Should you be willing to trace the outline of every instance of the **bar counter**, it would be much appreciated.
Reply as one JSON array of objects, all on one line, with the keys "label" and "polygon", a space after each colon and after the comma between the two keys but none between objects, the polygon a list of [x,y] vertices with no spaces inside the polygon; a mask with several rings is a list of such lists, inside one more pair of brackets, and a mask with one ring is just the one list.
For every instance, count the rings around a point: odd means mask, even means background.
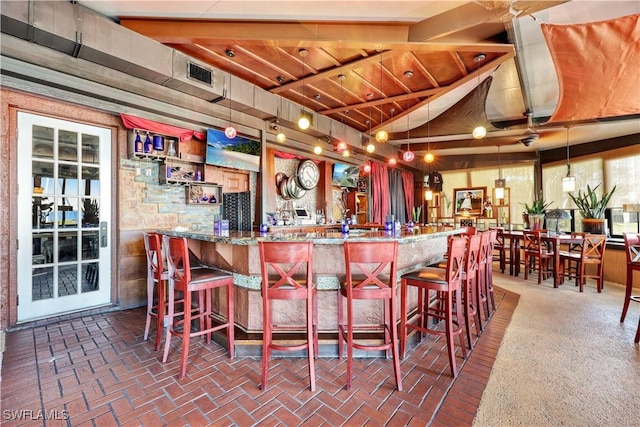
[{"label": "bar counter", "polygon": [[[249,231],[230,231],[227,236],[212,232],[158,230],[162,234],[187,238],[190,250],[205,264],[234,273],[236,325],[250,333],[262,331],[262,312],[260,262],[257,241],[314,241],[313,269],[317,279],[320,332],[332,332],[336,330],[337,322],[336,308],[338,287],[345,274],[343,242],[347,240],[372,242],[394,240],[399,241],[398,256],[398,268],[399,274],[442,260],[446,252],[448,236],[458,234],[461,230],[445,227],[425,226],[408,229],[404,228],[398,232],[374,231],[362,229],[352,230],[347,234],[327,228],[309,232],[300,232],[298,227],[282,228],[265,233]],[[279,323],[291,322],[299,324],[305,313],[303,304],[293,301],[278,301],[278,305],[274,307],[274,320]],[[354,321],[376,318],[383,315],[377,302],[364,302],[356,308],[357,317]],[[222,295],[215,300],[221,304],[217,308],[220,313],[226,309]],[[415,307],[415,295],[410,295],[409,306]]]}]

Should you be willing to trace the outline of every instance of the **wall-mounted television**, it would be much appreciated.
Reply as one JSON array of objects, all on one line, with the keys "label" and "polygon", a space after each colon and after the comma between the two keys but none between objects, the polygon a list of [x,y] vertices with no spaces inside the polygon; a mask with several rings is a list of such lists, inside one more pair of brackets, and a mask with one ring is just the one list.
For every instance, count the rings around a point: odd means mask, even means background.
[{"label": "wall-mounted television", "polygon": [[223,131],[214,129],[208,129],[207,134],[206,163],[208,164],[258,172],[260,165],[260,153],[261,149],[259,141],[244,137],[239,135],[231,139],[227,138]]},{"label": "wall-mounted television", "polygon": [[335,163],[333,166],[332,183],[335,186],[356,188],[358,182],[360,170],[360,166],[356,165],[351,165],[339,163]]}]

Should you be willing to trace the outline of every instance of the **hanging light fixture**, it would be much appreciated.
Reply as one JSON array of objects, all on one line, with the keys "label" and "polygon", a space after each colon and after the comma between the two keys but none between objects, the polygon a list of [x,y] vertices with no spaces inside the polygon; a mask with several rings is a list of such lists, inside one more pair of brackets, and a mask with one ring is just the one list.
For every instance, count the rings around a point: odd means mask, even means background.
[{"label": "hanging light fixture", "polygon": [[426,201],[430,201],[433,200],[433,192],[430,188],[427,188],[426,192],[425,190],[425,199]]},{"label": "hanging light fixture", "polygon": [[[343,157],[350,157],[350,152],[348,148],[349,147],[346,141],[339,141],[336,147],[336,150],[341,153],[342,153]],[[346,75],[341,74],[337,77],[340,82],[340,102],[341,106],[344,106],[343,96],[344,92],[343,82],[346,78]],[[344,127],[344,111],[341,115],[341,122]]]},{"label": "hanging light fixture", "polygon": [[[409,92],[407,92],[407,99],[406,103],[407,105],[406,109],[407,117],[407,151],[403,153],[403,160],[407,162],[414,161],[415,155],[410,149],[410,131],[409,108]],[[410,78],[413,76],[413,72],[410,70],[404,72],[405,78]]]},{"label": "hanging light fixture", "polygon": [[[487,133],[486,128],[482,124],[482,113],[481,104],[478,100],[478,115],[477,119],[479,124],[474,128],[472,133],[473,137],[477,139],[481,139],[485,137]],[[478,97],[480,97],[480,90],[479,92],[480,84],[480,72],[479,70],[480,66],[480,62],[486,58],[486,54],[481,53],[477,55],[473,59],[477,64],[477,75],[478,83],[476,91]]]},{"label": "hanging light fixture", "polygon": [[280,113],[282,106],[282,97],[280,97],[279,102],[279,107],[277,111],[277,116],[275,126],[276,124],[276,129],[273,129],[279,132],[276,135],[276,141],[281,144],[284,144],[286,141],[286,136],[282,130],[280,126]]},{"label": "hanging light fixture", "polygon": [[569,153],[569,126],[567,126],[566,150],[567,154],[567,172],[566,176],[562,177],[562,192],[570,192],[575,191],[575,185],[576,177],[571,175],[570,163],[569,158],[570,158]]},{"label": "hanging light fixture", "polygon": [[389,157],[388,164],[391,166],[395,166],[397,163],[397,159],[395,157],[391,157],[390,159]]},{"label": "hanging light fixture", "polygon": [[[229,124],[224,130],[225,136],[229,139],[234,139],[237,135],[237,130],[232,125],[232,119],[231,114],[232,116],[231,97],[230,98],[231,90],[231,73],[229,73],[228,95],[229,105]],[[228,58],[230,66],[231,64],[231,58],[235,57],[235,52],[230,49],[225,49],[225,53]]]},{"label": "hanging light fixture", "polygon": [[305,58],[308,54],[308,49],[300,49],[298,53],[302,59],[302,87],[303,107],[297,122],[299,128],[303,130],[308,129],[312,124],[313,115],[310,113],[305,110],[305,96],[304,92],[305,86],[304,78],[305,74]]},{"label": "hanging light fixture", "polygon": [[504,199],[504,192],[506,184],[506,180],[502,179],[501,170],[501,162],[500,149],[500,145],[498,145],[498,158],[499,174],[498,179],[496,179],[494,183],[495,189],[495,197],[497,200]]},{"label": "hanging light fixture", "polygon": [[432,152],[431,154],[430,147],[430,101],[428,101],[427,104],[427,152],[424,157],[424,161],[429,164],[433,162],[434,160],[434,156]]},{"label": "hanging light fixture", "polygon": [[371,165],[369,161],[366,161],[364,164],[363,169],[365,173],[370,173],[371,171]]},{"label": "hanging light fixture", "polygon": [[[369,107],[369,118],[366,123],[368,124],[369,128],[369,132],[368,134],[370,138],[371,133],[372,121],[371,116],[372,118],[372,107],[370,102]],[[375,146],[370,140],[366,146],[366,151],[371,154],[375,151]],[[371,93],[367,95],[368,100],[371,102],[373,95],[372,93]]]},{"label": "hanging light fixture", "polygon": [[[375,139],[378,143],[386,143],[389,138],[388,131],[381,129],[376,132]],[[380,63],[379,61],[380,69],[380,85],[379,89],[381,94],[381,100],[383,92],[382,90],[383,76],[383,71],[382,52],[380,55]],[[383,114],[382,103],[380,106],[380,125],[382,125],[383,119]]]}]

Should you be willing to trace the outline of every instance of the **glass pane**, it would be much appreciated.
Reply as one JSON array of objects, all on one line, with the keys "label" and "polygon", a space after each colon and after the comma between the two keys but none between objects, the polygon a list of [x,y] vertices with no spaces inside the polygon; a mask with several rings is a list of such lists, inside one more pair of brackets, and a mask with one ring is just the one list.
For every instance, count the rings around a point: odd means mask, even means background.
[{"label": "glass pane", "polygon": [[72,265],[60,266],[58,268],[58,296],[62,296],[73,295],[78,293],[77,286],[78,281],[77,274],[77,263]]},{"label": "glass pane", "polygon": [[91,163],[98,164],[100,160],[99,153],[99,138],[94,135],[82,134],[82,161],[86,163]]},{"label": "glass pane", "polygon": [[98,227],[99,221],[100,210],[99,203],[99,199],[82,199],[82,227]]},{"label": "glass pane", "polygon": [[53,290],[54,282],[53,277],[54,271],[54,267],[46,267],[42,268],[34,268],[32,275],[32,301],[36,301],[40,300],[53,298]]},{"label": "glass pane", "polygon": [[95,291],[99,290],[99,272],[98,263],[90,263],[82,265],[82,293],[88,292]]},{"label": "glass pane", "polygon": [[68,195],[78,195],[78,169],[77,165],[59,164],[58,167],[58,193]]},{"label": "glass pane", "polygon": [[34,233],[32,240],[32,264],[47,264],[53,262],[53,252],[52,247],[53,237],[53,233]]},{"label": "glass pane", "polygon": [[78,136],[76,132],[60,130],[58,140],[58,159],[66,161],[78,161]]},{"label": "glass pane", "polygon": [[57,219],[58,227],[65,228],[78,227],[79,223],[79,209],[78,205],[79,201],[78,198],[68,197],[58,197],[58,204],[56,208],[57,212]]},{"label": "glass pane", "polygon": [[94,231],[88,232],[84,231],[82,234],[82,260],[87,260],[98,259],[99,237],[99,231]]},{"label": "glass pane", "polygon": [[34,125],[32,129],[32,149],[33,157],[54,159],[53,158],[54,129],[40,126]]},{"label": "glass pane", "polygon": [[54,163],[43,161],[32,161],[32,185],[31,189],[34,194],[53,194],[54,190],[53,182],[54,172]]},{"label": "glass pane", "polygon": [[98,197],[100,196],[99,175],[99,168],[95,167],[89,167],[83,166],[82,169],[81,194],[87,196]]},{"label": "glass pane", "polygon": [[60,232],[58,239],[58,262],[64,262],[77,261],[78,257],[77,242],[78,241],[76,232],[68,233],[70,232]]},{"label": "glass pane", "polygon": [[32,227],[36,229],[45,228],[51,228],[53,223],[47,223],[47,219],[52,212],[54,203],[47,197],[32,197]]}]

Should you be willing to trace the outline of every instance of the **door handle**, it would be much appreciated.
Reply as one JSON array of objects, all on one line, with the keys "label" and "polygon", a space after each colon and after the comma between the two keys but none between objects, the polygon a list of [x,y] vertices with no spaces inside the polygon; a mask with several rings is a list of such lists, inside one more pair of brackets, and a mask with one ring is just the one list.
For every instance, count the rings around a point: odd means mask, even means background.
[{"label": "door handle", "polygon": [[100,223],[100,247],[104,248],[108,246],[107,231],[107,223],[108,222],[104,221]]}]

